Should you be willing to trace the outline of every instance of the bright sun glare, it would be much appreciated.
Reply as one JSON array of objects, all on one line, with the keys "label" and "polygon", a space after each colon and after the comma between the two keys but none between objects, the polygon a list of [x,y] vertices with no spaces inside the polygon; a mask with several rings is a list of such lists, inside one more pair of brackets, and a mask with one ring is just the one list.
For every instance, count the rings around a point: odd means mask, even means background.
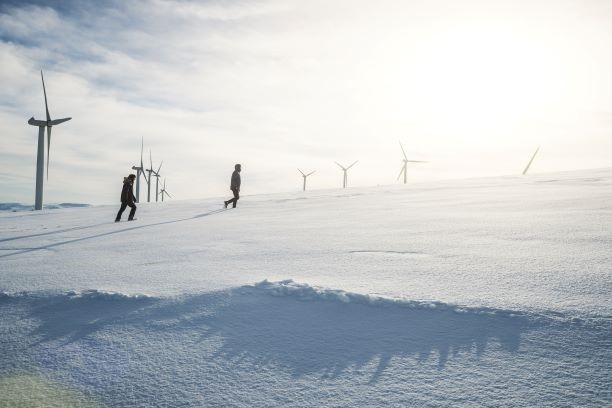
[{"label": "bright sun glare", "polygon": [[428,70],[422,73],[427,89],[421,89],[426,113],[446,118],[446,122],[464,132],[497,127],[502,123],[508,126],[516,125],[544,106],[549,104],[556,93],[554,83],[549,76],[554,72],[554,63],[539,52],[538,48],[524,38],[510,32],[491,28],[487,29],[466,28],[443,34],[431,41],[421,67]]},{"label": "bright sun glare", "polygon": [[567,84],[563,82],[567,72],[560,72],[567,67],[569,58],[559,55],[558,49],[551,50],[556,44],[550,43],[549,39],[508,26],[467,24],[433,31],[427,36],[421,36],[412,44],[403,44],[401,35],[389,42],[376,58],[385,62],[373,62],[367,76],[379,85],[382,77],[383,87],[387,93],[388,101],[384,109],[392,110],[402,106],[400,115],[409,112],[416,121],[425,122],[428,129],[441,133],[462,137],[466,141],[477,143],[490,136],[491,130],[512,129],[520,126],[527,121],[537,119],[563,108],[568,98],[561,90],[567,91]]}]

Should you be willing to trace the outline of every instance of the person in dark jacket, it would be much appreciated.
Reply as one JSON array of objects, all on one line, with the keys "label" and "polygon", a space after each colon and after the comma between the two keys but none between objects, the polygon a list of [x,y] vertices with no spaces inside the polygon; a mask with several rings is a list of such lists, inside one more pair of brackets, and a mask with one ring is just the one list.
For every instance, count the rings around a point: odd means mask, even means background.
[{"label": "person in dark jacket", "polygon": [[131,209],[128,217],[128,221],[133,221],[135,213],[137,208],[134,203],[136,201],[135,197],[133,193],[133,184],[136,176],[134,174],[130,174],[129,176],[124,178],[122,191],[121,194],[121,206],[119,211],[116,217],[115,222],[119,222],[124,211],[128,205]]},{"label": "person in dark jacket", "polygon": [[224,202],[225,208],[227,208],[230,203],[233,203],[233,208],[236,208],[236,204],[239,199],[239,194],[241,182],[240,171],[241,173],[241,164],[235,164],[235,171],[232,173],[230,189],[233,193],[233,198],[229,200]]}]

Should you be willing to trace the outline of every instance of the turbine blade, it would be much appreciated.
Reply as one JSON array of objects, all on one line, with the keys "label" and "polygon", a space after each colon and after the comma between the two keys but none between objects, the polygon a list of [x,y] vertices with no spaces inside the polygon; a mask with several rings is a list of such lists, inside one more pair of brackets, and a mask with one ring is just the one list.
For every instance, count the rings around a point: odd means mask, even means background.
[{"label": "turbine blade", "polygon": [[163,187],[164,191],[165,190],[166,178],[164,178]]},{"label": "turbine blade", "polygon": [[152,154],[150,149],[150,167],[151,171],[153,169],[152,162]]},{"label": "turbine blade", "polygon": [[162,166],[163,162],[163,160],[162,160],[159,167],[158,166],[158,170],[156,172],[157,175],[159,175],[159,172]]},{"label": "turbine blade", "polygon": [[351,168],[353,166],[358,162],[358,160],[354,162],[348,167],[347,166],[347,170]]},{"label": "turbine blade", "polygon": [[528,171],[532,163],[538,152],[540,148],[540,146],[538,146],[538,147],[533,155],[530,160],[523,172],[522,174],[525,175]]},{"label": "turbine blade", "polygon": [[306,177],[311,175],[312,174],[316,172],[316,171],[317,170],[313,171],[307,174]]},{"label": "turbine blade", "polygon": [[48,140],[47,147],[47,179],[48,181],[49,173],[49,164],[50,150],[51,132],[51,126],[47,126],[47,142]]},{"label": "turbine blade", "polygon": [[165,194],[169,197],[172,198],[172,197],[168,192],[164,190]]},{"label": "turbine blade", "polygon": [[406,171],[406,165],[404,164],[401,169],[396,180],[397,181],[399,180],[402,174],[402,173]]},{"label": "turbine blade", "polygon": [[342,169],[345,170],[345,168],[337,162],[333,162],[336,164]]},{"label": "turbine blade", "polygon": [[49,113],[47,99],[45,86],[44,82],[44,78],[42,70],[41,71],[41,76],[43,88],[45,103],[46,113],[46,117],[48,122],[51,121],[50,115]]},{"label": "turbine blade", "polygon": [[58,125],[64,122],[71,120],[73,118],[64,118],[62,119],[51,120],[50,122],[47,122],[52,126]]},{"label": "turbine blade", "polygon": [[405,159],[407,160],[407,156],[401,143],[401,140],[399,143]]},{"label": "turbine blade", "polygon": [[298,167],[298,171],[303,175],[301,176],[305,176],[305,175]]},{"label": "turbine blade", "polygon": [[406,160],[406,162],[417,163],[428,163],[428,161],[411,160]]}]

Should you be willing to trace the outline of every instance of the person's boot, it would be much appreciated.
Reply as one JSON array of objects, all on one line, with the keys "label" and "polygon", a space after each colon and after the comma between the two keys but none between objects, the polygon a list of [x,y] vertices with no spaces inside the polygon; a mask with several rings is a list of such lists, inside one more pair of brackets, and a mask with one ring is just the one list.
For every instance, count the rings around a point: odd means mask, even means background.
[{"label": "person's boot", "polygon": [[227,208],[228,206],[228,201],[224,201],[224,208]]},{"label": "person's boot", "polygon": [[118,217],[116,220],[115,218],[115,221],[116,223],[121,221],[120,220]]}]

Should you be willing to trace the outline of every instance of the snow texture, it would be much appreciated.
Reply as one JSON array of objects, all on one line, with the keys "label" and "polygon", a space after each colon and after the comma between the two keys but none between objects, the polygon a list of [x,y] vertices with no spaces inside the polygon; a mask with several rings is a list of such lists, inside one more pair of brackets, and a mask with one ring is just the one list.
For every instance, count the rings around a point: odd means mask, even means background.
[{"label": "snow texture", "polygon": [[612,321],[611,317],[612,169],[537,176],[456,181],[410,186],[243,197],[236,210],[223,210],[218,203],[206,200],[139,205],[137,223],[113,224],[115,206],[0,214],[0,405],[91,406],[593,406],[612,405]]}]

